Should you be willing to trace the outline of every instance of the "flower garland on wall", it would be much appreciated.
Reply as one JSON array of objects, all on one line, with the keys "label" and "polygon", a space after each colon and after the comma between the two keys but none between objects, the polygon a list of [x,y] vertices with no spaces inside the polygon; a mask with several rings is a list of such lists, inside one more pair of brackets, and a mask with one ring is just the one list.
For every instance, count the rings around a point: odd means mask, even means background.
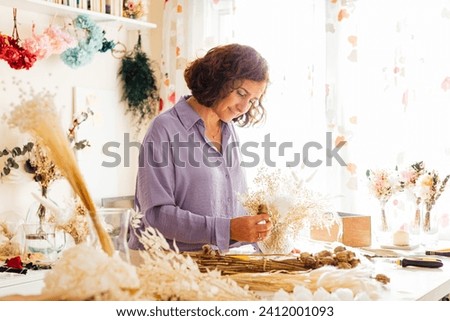
[{"label": "flower garland on wall", "polygon": [[5,35],[0,33],[0,59],[5,61],[14,69],[30,69],[37,60],[43,60],[53,55],[59,55],[64,63],[72,68],[77,68],[86,65],[91,62],[94,56],[98,52],[106,52],[113,49],[117,43],[105,38],[105,31],[100,28],[89,16],[83,14],[79,15],[75,18],[73,23],[75,36],[63,28],[51,25],[44,30],[41,35],[35,32],[35,25],[32,26],[32,35],[24,40],[20,40],[17,28],[17,9],[13,9],[14,27],[12,36]]}]

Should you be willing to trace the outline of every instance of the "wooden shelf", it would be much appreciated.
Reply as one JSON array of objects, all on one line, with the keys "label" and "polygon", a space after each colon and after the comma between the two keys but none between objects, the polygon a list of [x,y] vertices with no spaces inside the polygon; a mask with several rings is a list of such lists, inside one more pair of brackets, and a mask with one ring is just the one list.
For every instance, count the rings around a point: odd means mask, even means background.
[{"label": "wooden shelf", "polygon": [[83,14],[87,15],[97,22],[113,22],[128,29],[151,29],[156,28],[156,24],[144,21],[131,19],[93,11],[82,9],[72,7],[39,0],[0,0],[0,6],[15,8],[26,11],[53,16],[67,16],[75,18],[78,15]]}]

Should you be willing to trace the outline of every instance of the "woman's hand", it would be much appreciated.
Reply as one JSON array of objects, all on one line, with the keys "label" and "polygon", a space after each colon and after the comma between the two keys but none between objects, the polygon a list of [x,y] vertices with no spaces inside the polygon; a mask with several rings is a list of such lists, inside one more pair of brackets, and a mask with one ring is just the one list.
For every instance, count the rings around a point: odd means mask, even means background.
[{"label": "woman's hand", "polygon": [[252,242],[250,243],[261,241],[267,237],[272,227],[272,223],[270,222],[270,218],[268,214],[257,214],[259,215],[245,216],[239,217],[231,219],[230,224],[230,237],[232,240],[244,242]]}]

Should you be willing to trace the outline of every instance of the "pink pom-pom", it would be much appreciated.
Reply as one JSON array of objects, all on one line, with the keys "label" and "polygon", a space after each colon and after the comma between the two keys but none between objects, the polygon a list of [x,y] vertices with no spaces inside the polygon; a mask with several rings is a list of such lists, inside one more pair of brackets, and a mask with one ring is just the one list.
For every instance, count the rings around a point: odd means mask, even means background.
[{"label": "pink pom-pom", "polygon": [[38,60],[41,60],[46,58],[52,54],[52,49],[51,45],[50,40],[46,35],[38,35],[32,34],[34,35],[29,38],[25,39],[22,44],[22,47],[35,55]]},{"label": "pink pom-pom", "polygon": [[43,32],[49,37],[52,48],[53,54],[60,54],[69,48],[73,47],[77,45],[77,39],[67,32],[63,30],[57,26],[50,26]]}]

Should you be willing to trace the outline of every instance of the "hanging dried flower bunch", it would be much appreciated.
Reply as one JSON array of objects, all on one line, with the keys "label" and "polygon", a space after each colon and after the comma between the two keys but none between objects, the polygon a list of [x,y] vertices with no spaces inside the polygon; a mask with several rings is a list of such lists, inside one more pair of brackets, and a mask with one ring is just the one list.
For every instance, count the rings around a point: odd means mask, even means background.
[{"label": "hanging dried flower bunch", "polygon": [[54,54],[60,54],[69,48],[74,47],[77,43],[76,39],[73,37],[66,31],[62,29],[58,26],[50,26],[45,29],[42,34],[36,34],[35,30],[35,26],[33,23],[32,30],[32,37],[26,38],[23,42],[23,47],[30,52],[36,55],[36,58],[39,60],[45,59],[49,57]]},{"label": "hanging dried flower bunch", "polygon": [[17,9],[13,7],[13,15],[14,23],[13,32],[11,37],[6,35],[0,34],[0,59],[4,60],[8,63],[11,68],[19,70],[20,69],[27,69],[27,70],[33,66],[36,60],[36,55],[27,50],[20,45],[20,38],[18,33],[17,24]]},{"label": "hanging dried flower bunch", "polygon": [[132,53],[123,57],[121,66],[118,72],[122,85],[122,100],[128,104],[127,112],[131,112],[136,119],[139,127],[144,121],[148,121],[155,117],[159,111],[159,97],[156,79],[151,64],[151,62],[146,53],[142,51],[141,44],[141,35],[139,34],[137,43]]}]

